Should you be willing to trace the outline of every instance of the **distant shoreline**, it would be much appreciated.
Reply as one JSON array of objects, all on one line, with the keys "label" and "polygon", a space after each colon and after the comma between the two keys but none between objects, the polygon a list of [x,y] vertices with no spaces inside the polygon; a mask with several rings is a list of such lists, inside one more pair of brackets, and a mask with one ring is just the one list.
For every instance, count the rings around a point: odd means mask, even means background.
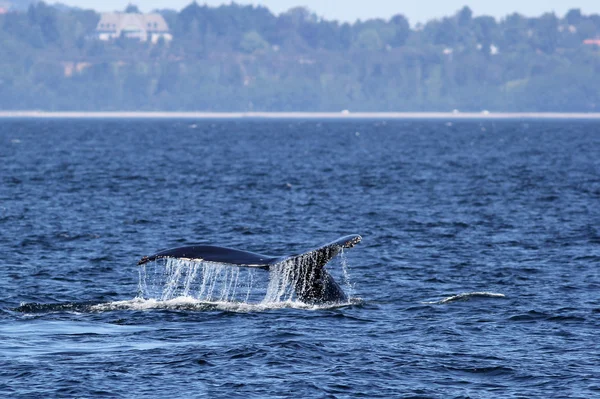
[{"label": "distant shoreline", "polygon": [[32,118],[37,119],[337,119],[341,120],[352,119],[381,119],[404,120],[424,119],[443,120],[490,120],[513,119],[600,119],[600,113],[547,113],[541,112],[509,113],[483,112],[479,113],[469,112],[460,113],[450,112],[54,112],[32,111],[0,111],[0,119]]}]

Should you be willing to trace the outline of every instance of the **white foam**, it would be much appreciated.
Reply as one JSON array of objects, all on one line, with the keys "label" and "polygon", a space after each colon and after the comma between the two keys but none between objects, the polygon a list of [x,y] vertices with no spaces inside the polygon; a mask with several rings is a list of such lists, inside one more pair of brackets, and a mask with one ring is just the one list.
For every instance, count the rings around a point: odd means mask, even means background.
[{"label": "white foam", "polygon": [[265,311],[286,308],[308,310],[315,310],[332,309],[361,303],[361,299],[353,299],[346,303],[318,305],[307,304],[302,302],[296,301],[267,302],[255,303],[220,301],[204,301],[189,297],[177,297],[165,301],[153,299],[135,298],[130,300],[118,301],[102,304],[95,305],[91,307],[91,311],[101,312],[121,310],[143,311],[154,310],[215,310],[244,313]]},{"label": "white foam", "polygon": [[424,304],[446,304],[457,301],[465,301],[469,300],[473,298],[505,298],[506,296],[500,293],[486,292],[471,292],[469,293],[463,293],[455,295],[450,296],[438,301],[426,302],[421,302]]}]

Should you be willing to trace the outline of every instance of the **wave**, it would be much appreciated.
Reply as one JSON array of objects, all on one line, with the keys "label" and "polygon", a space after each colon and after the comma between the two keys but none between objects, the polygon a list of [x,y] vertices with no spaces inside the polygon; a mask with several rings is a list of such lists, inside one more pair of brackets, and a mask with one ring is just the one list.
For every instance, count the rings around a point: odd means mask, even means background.
[{"label": "wave", "polygon": [[343,303],[318,304],[318,305],[304,303],[299,301],[281,301],[257,303],[218,301],[205,301],[190,297],[179,297],[164,301],[153,299],[135,298],[131,300],[119,301],[95,305],[90,308],[91,311],[96,311],[101,312],[105,311],[126,310],[142,311],[147,310],[193,310],[200,311],[215,310],[244,313],[265,311],[269,310],[289,308],[293,309],[314,310],[333,309],[356,305],[363,302],[359,299],[355,298]]},{"label": "wave", "polygon": [[424,304],[435,304],[439,305],[442,304],[446,304],[459,301],[468,301],[477,298],[507,298],[504,294],[499,293],[487,292],[472,292],[468,293],[463,293],[447,297],[438,301],[426,302],[421,302]]},{"label": "wave", "polygon": [[334,309],[363,304],[362,300],[358,298],[353,298],[346,302],[314,305],[296,301],[287,301],[254,303],[223,301],[211,301],[201,300],[191,297],[178,297],[168,300],[146,299],[137,297],[129,300],[117,301],[105,303],[54,303],[50,304],[36,303],[24,303],[12,310],[17,313],[32,314],[58,313],[62,312],[73,313],[97,313],[119,311],[179,310],[196,311],[221,311],[242,313],[259,312],[284,308],[310,310],[319,310]]}]

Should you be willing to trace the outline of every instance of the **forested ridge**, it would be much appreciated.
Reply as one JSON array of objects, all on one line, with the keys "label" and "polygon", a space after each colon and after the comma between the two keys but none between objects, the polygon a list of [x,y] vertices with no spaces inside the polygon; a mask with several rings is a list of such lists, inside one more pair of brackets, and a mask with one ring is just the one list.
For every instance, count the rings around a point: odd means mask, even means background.
[{"label": "forested ridge", "polygon": [[562,16],[548,13],[532,19],[515,13],[499,20],[486,16],[476,16],[466,7],[449,17],[411,27],[400,6],[397,15],[388,20],[379,19],[344,23],[322,19],[303,7],[276,16],[266,8],[234,4],[213,8],[192,3],[181,11],[159,10],[171,28],[173,42],[145,43],[122,37],[110,42],[98,41],[93,34],[101,16],[94,11],[37,3],[26,10],[0,15],[0,110],[93,111],[296,111],[395,111],[527,111],[592,112],[600,110],[600,15],[584,15],[575,9]]}]

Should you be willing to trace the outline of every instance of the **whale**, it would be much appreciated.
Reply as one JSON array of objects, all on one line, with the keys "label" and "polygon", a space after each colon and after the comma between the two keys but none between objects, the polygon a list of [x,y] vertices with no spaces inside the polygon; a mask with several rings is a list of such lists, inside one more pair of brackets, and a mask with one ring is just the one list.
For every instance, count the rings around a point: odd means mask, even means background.
[{"label": "whale", "polygon": [[139,266],[162,259],[172,258],[194,262],[210,262],[237,267],[254,268],[269,271],[283,265],[290,268],[290,274],[294,287],[295,294],[300,301],[311,304],[334,303],[343,303],[348,301],[347,295],[326,268],[327,263],[345,249],[352,248],[363,240],[360,235],[349,235],[311,250],[297,254],[278,256],[265,255],[231,248],[207,245],[195,245],[166,249],[149,256],[145,256],[138,262]]}]

